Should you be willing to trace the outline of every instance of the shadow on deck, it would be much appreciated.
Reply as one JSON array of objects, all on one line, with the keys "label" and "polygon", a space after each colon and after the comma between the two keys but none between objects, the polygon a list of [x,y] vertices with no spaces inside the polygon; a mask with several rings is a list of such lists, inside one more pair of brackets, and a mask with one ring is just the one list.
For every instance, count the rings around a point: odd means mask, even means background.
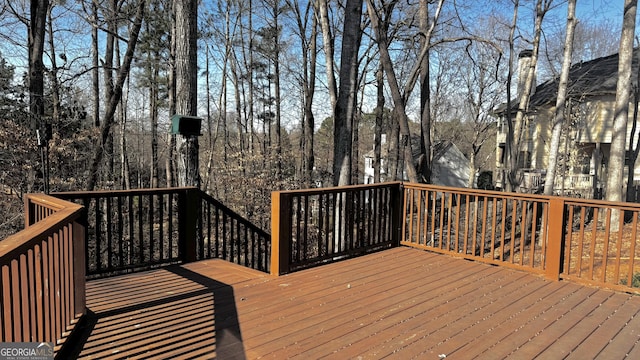
[{"label": "shadow on deck", "polygon": [[245,359],[234,290],[234,286],[247,280],[265,277],[262,273],[217,260],[211,260],[181,266],[175,265],[147,272],[90,281],[87,290],[89,315],[85,324],[84,338],[76,340],[78,344],[70,353],[60,355],[65,358],[91,358],[100,359],[123,358],[133,359],[210,357],[215,354],[222,359]]},{"label": "shadow on deck", "polygon": [[328,357],[337,359],[358,358],[372,359],[387,357],[402,359],[416,358],[437,359],[443,355],[452,358],[536,358],[640,358],[640,297],[618,292],[588,287],[569,282],[554,282],[528,273],[450,257],[405,247],[400,247],[279,277],[274,277],[219,260],[209,260],[140,273],[89,281],[87,285],[87,306],[92,315],[86,334],[76,353],[80,358],[116,359],[121,358],[217,358],[221,359],[292,358],[308,359]]}]

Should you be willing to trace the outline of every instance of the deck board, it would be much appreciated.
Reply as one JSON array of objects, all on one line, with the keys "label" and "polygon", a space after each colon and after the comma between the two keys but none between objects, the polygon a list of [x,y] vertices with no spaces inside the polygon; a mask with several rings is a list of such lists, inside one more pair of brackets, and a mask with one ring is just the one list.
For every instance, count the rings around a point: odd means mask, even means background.
[{"label": "deck board", "polygon": [[402,247],[278,277],[274,277],[219,260],[212,260],[87,282],[87,305],[91,315],[86,338],[78,347],[79,357],[89,359],[162,359],[199,358],[238,359],[287,358],[310,359],[388,358],[403,359],[417,358],[436,359],[441,355],[453,358],[589,358],[618,359],[640,351],[640,297],[566,282],[553,282],[531,274]]}]

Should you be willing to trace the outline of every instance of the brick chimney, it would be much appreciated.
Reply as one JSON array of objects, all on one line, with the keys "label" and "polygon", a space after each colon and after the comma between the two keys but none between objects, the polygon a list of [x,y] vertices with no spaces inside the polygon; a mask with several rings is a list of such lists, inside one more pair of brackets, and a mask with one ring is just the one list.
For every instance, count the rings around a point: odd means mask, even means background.
[{"label": "brick chimney", "polygon": [[[517,92],[518,98],[522,94],[526,81],[527,74],[531,65],[533,53],[533,49],[527,49],[520,52],[518,58],[518,83]],[[536,85],[536,78],[534,72],[534,77],[532,82],[530,96],[531,96],[535,93]]]}]

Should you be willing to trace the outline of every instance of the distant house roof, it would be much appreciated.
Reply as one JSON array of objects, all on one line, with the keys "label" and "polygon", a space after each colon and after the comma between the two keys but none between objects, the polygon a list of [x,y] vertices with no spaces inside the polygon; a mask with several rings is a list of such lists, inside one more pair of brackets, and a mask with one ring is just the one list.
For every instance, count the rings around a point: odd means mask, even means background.
[{"label": "distant house roof", "polygon": [[446,140],[442,140],[440,141],[436,141],[433,146],[433,158],[436,159],[440,158],[440,157],[446,153],[446,151],[454,144],[450,141]]},{"label": "distant house roof", "polygon": [[[411,134],[411,144],[412,154],[415,161],[421,154],[421,138],[419,134]],[[388,145],[381,145],[381,157],[385,159],[388,155]],[[363,156],[366,158],[374,158],[374,150],[370,150]]]},{"label": "distant house roof", "polygon": [[[618,54],[611,55],[583,62],[577,63],[571,66],[569,74],[569,81],[567,91],[567,97],[575,99],[591,96],[612,95],[616,93],[617,80],[618,74],[618,62],[619,58]],[[554,105],[556,101],[559,82],[559,75],[542,83],[536,87],[535,93],[531,96],[530,105],[533,108],[548,105]],[[635,87],[637,83],[638,59],[638,49],[634,49],[632,68],[632,83]],[[503,113],[506,109],[506,103],[495,109],[495,113]],[[512,107],[515,109],[518,103],[517,99],[512,101]]]},{"label": "distant house roof", "polygon": [[[619,57],[617,53],[609,56],[599,58],[585,62],[580,62],[571,66],[569,74],[568,97],[573,98],[580,98],[586,96],[595,96],[616,94],[616,90],[618,75],[618,65]],[[551,104],[555,104],[559,81],[559,77],[555,77],[537,86],[535,94],[531,98],[531,105],[536,106]],[[632,65],[632,83],[635,87],[637,83],[638,59],[638,49],[634,49]]]},{"label": "distant house roof", "polygon": [[[439,140],[441,141],[436,141],[432,144],[433,148],[433,156],[434,160],[440,158],[450,147],[455,145],[451,141],[445,140]],[[413,134],[411,135],[412,153],[415,161],[422,155],[420,149],[420,135]],[[382,146],[381,153],[381,158],[386,158],[388,154],[388,146]],[[375,151],[371,150],[364,155],[365,158],[374,158],[374,152]]]}]

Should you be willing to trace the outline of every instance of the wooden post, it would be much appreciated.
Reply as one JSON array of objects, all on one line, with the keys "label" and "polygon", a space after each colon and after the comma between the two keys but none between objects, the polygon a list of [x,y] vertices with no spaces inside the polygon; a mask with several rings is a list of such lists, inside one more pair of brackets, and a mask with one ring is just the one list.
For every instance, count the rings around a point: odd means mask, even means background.
[{"label": "wooden post", "polygon": [[559,197],[551,197],[549,202],[548,223],[548,243],[546,257],[545,272],[548,279],[556,281],[559,280],[562,267],[564,236],[564,221],[565,217],[564,210],[564,199]]},{"label": "wooden post", "polygon": [[390,187],[391,212],[392,238],[392,247],[399,247],[402,239],[402,223],[404,219],[402,212],[403,207],[404,203],[404,189],[402,183],[398,182],[395,186]]},{"label": "wooden post", "polygon": [[282,275],[289,272],[290,258],[291,228],[291,195],[276,191],[272,193],[271,218],[271,267],[270,271],[271,275],[276,276]]},{"label": "wooden post", "polygon": [[[72,233],[73,254],[74,260],[73,269],[74,283],[74,302],[75,318],[79,318],[81,316],[86,314],[86,293],[85,289],[86,279],[86,258],[85,253],[86,231],[86,223],[82,223],[77,220],[73,222]],[[87,210],[84,207],[80,221],[86,218],[85,214]]]},{"label": "wooden post", "polygon": [[35,224],[39,220],[37,213],[36,206],[32,200],[30,195],[28,194],[23,197],[25,216],[25,220],[24,227],[27,228]]},{"label": "wooden post", "polygon": [[197,222],[199,214],[200,199],[198,195],[198,188],[190,188],[179,194],[179,243],[181,251],[181,257],[183,262],[186,263],[197,261],[197,251],[196,247],[197,235]]}]

